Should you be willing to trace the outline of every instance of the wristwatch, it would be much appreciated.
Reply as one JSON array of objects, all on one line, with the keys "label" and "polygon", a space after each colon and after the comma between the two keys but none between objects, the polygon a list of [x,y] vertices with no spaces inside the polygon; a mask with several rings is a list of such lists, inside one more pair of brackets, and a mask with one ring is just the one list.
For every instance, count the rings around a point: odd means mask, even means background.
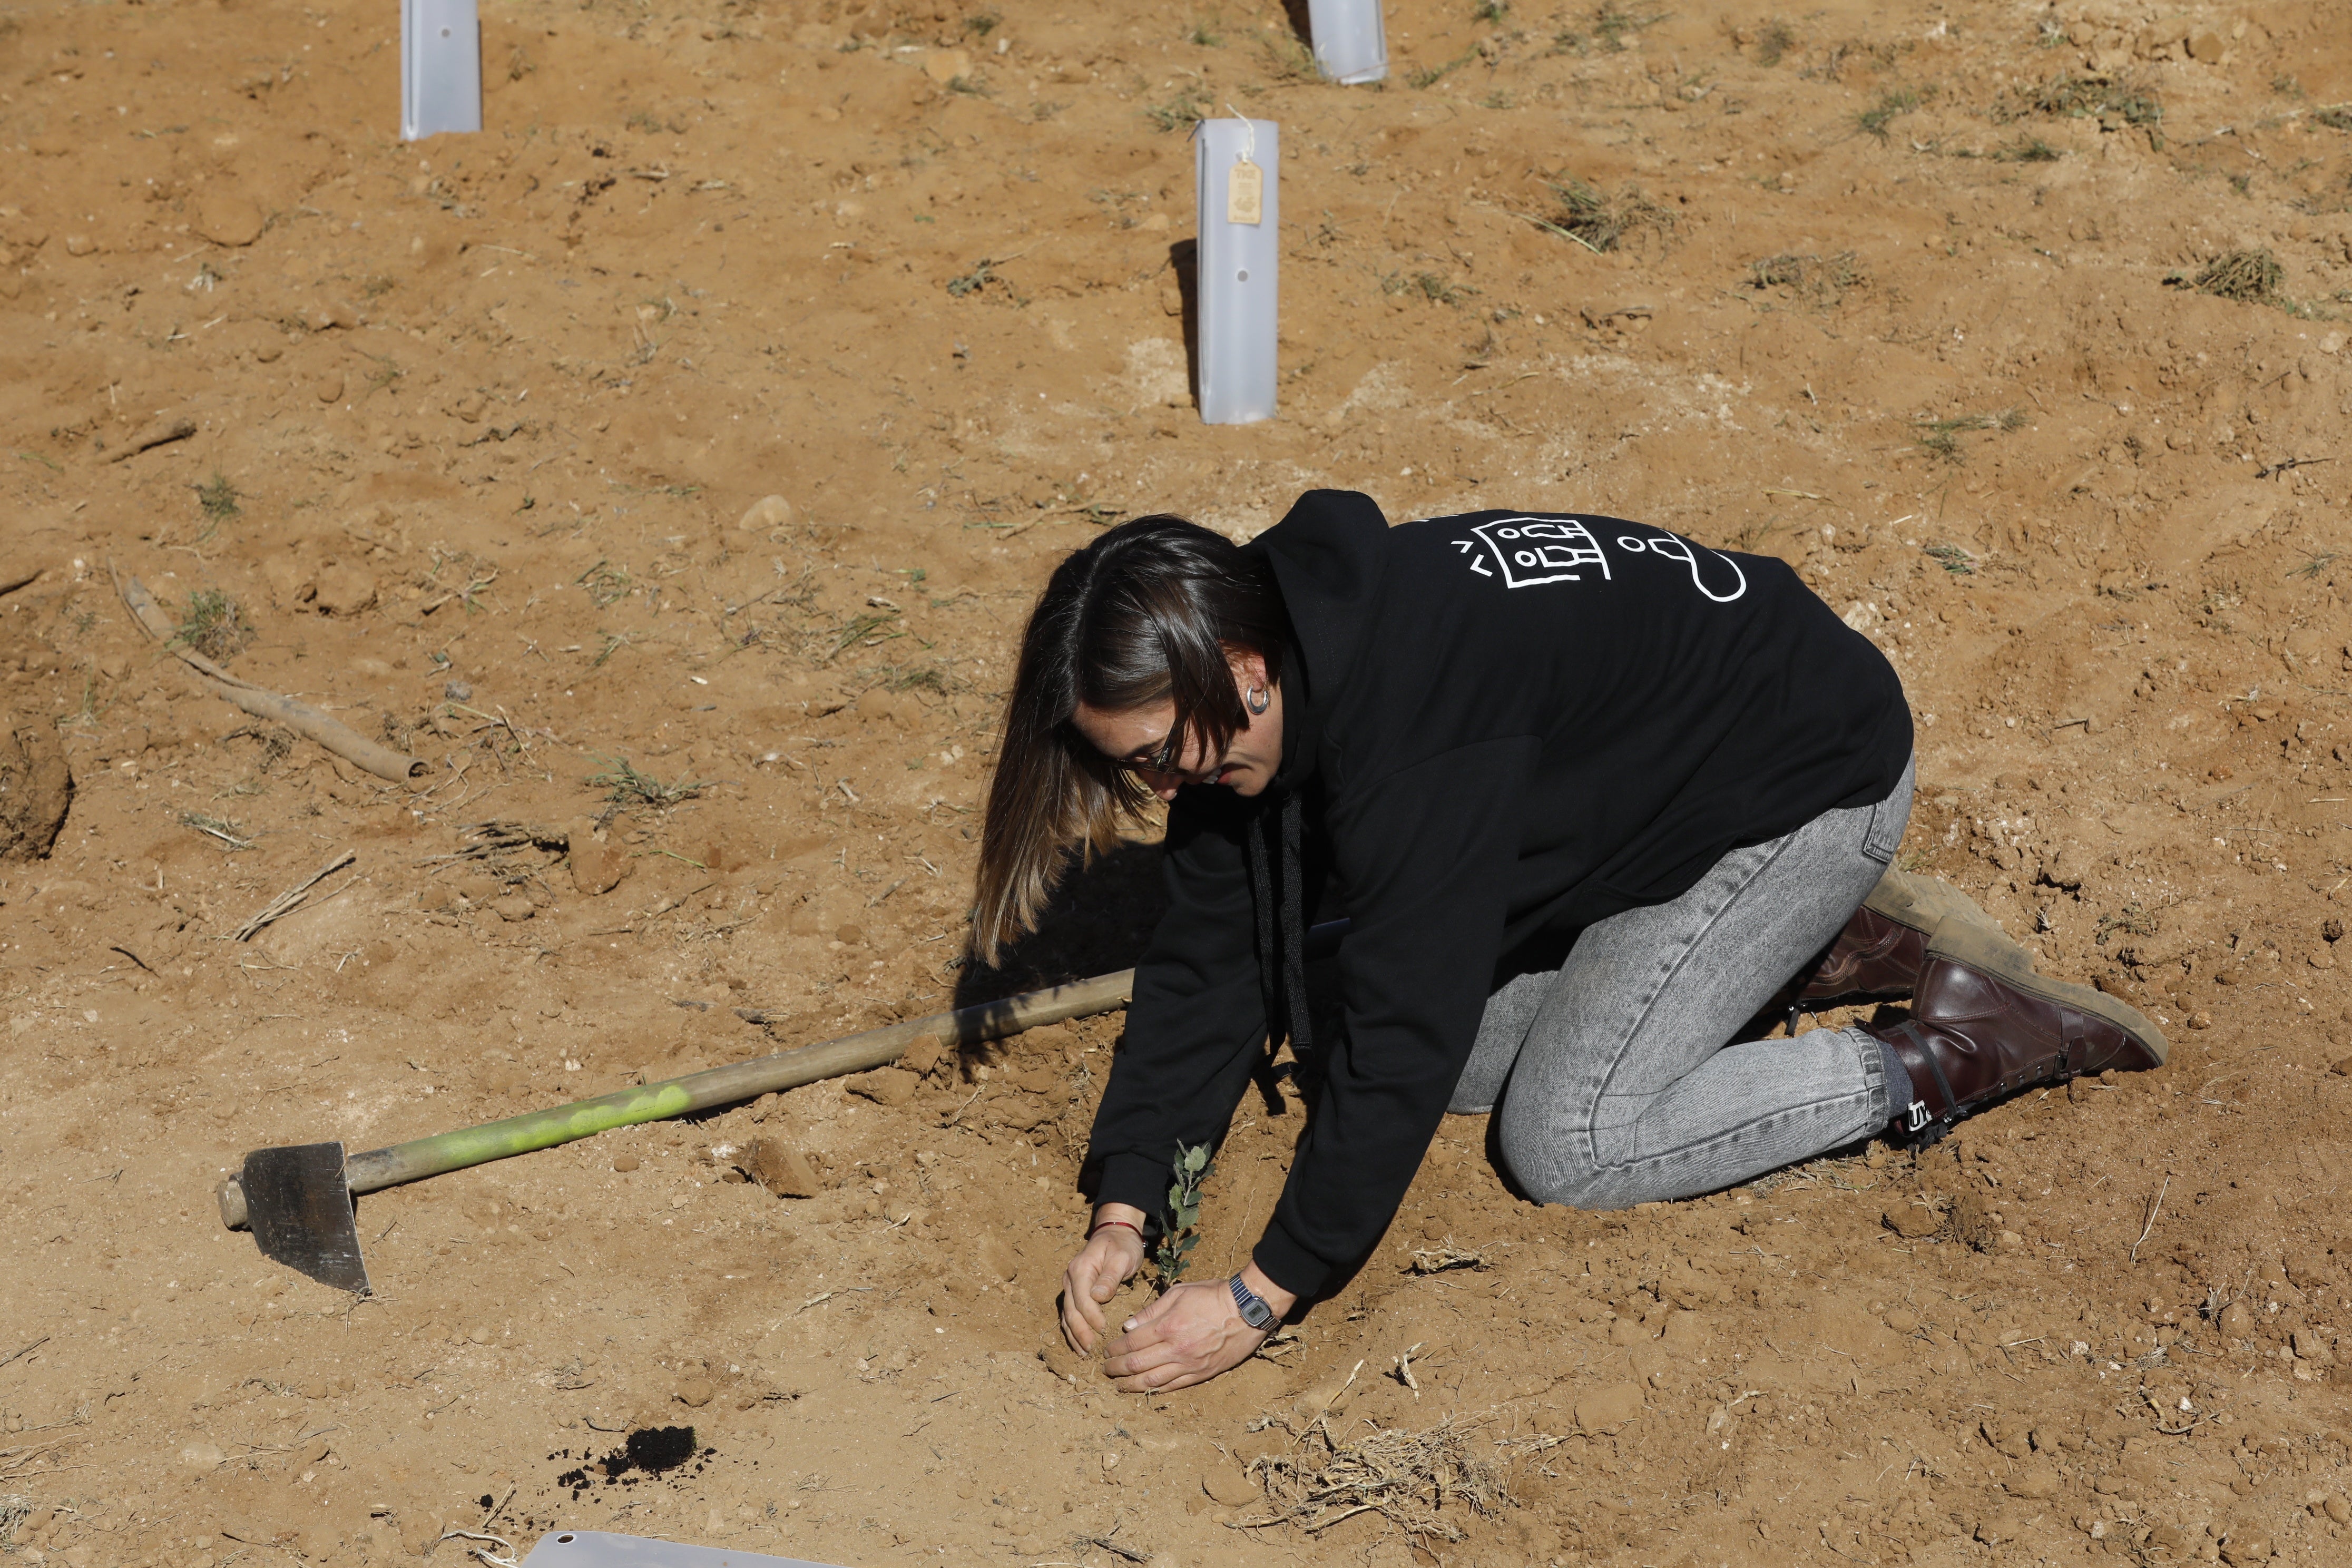
[{"label": "wristwatch", "polygon": [[1252,1329],[1263,1331],[1269,1330],[1276,1322],[1276,1315],[1269,1305],[1246,1286],[1238,1275],[1230,1279],[1230,1291],[1236,1308],[1244,1321]]}]

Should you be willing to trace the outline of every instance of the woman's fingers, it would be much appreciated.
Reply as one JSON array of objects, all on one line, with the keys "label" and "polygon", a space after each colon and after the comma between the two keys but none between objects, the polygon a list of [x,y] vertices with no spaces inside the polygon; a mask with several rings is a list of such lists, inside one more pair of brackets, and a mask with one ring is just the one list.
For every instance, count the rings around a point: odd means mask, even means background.
[{"label": "woman's fingers", "polygon": [[1116,1264],[1105,1268],[1103,1259],[1096,1256],[1096,1249],[1090,1247],[1075,1258],[1066,1270],[1060,1316],[1066,1339],[1082,1353],[1091,1353],[1105,1327],[1101,1305],[1117,1291]]}]

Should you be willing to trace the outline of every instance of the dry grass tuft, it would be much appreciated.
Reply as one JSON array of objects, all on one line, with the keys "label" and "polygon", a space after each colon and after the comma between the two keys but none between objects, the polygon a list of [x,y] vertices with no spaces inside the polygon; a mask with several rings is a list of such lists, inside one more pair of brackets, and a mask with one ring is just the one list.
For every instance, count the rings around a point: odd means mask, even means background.
[{"label": "dry grass tuft", "polygon": [[1411,1268],[1413,1273],[1425,1275],[1462,1268],[1483,1269],[1489,1266],[1486,1253],[1458,1246],[1449,1237],[1433,1247],[1418,1249],[1412,1254]]},{"label": "dry grass tuft", "polygon": [[1868,279],[1854,251],[1847,250],[1825,258],[1812,254],[1785,253],[1749,263],[1748,285],[1756,289],[1780,289],[1793,297],[1825,305],[1836,305],[1848,290],[1866,286]]},{"label": "dry grass tuft", "polygon": [[1248,1529],[1292,1522],[1315,1534],[1357,1514],[1374,1511],[1412,1535],[1454,1542],[1465,1539],[1465,1531],[1444,1510],[1464,1506],[1481,1517],[1493,1518],[1512,1502],[1500,1467],[1472,1453],[1473,1423],[1450,1419],[1423,1432],[1386,1429],[1358,1440],[1338,1441],[1318,1421],[1298,1450],[1257,1458],[1248,1468],[1276,1507],[1270,1515],[1244,1521]]},{"label": "dry grass tuft", "polygon": [[2283,267],[2274,254],[2266,248],[2230,252],[2214,259],[2195,275],[2192,285],[2200,291],[2236,301],[2254,303],[2277,303],[2284,275]]},{"label": "dry grass tuft", "polygon": [[1556,217],[1534,220],[1549,231],[1573,239],[1597,253],[1616,249],[1626,236],[1644,229],[1666,236],[1676,226],[1673,213],[1648,199],[1636,186],[1628,184],[1612,197],[1589,183],[1570,176],[1564,182],[1549,185],[1559,205]]},{"label": "dry grass tuft", "polygon": [[193,590],[173,640],[215,661],[223,663],[248,647],[257,636],[236,600],[221,589],[208,588]]}]

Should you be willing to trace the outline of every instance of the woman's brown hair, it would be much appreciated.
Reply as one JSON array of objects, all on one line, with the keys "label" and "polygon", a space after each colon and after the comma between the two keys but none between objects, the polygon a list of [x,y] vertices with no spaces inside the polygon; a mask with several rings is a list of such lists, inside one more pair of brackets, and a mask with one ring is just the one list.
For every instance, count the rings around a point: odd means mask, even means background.
[{"label": "woman's brown hair", "polygon": [[1140,822],[1154,797],[1122,763],[1104,756],[1071,722],[1080,705],[1114,714],[1172,700],[1175,752],[1197,737],[1210,755],[1218,753],[1249,723],[1231,672],[1231,658],[1255,653],[1278,681],[1288,619],[1265,557],[1179,517],[1157,514],[1119,524],[1059,563],[1041,594],[1024,633],[984,821],[972,924],[972,951],[992,965],[1005,944],[1034,927],[1074,851],[1091,854],[1114,846],[1121,820]]}]

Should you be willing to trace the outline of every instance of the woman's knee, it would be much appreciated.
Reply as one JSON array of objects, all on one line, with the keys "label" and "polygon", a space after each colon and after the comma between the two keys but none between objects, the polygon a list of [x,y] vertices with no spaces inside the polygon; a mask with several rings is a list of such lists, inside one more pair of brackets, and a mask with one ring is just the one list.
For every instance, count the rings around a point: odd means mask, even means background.
[{"label": "woman's knee", "polygon": [[1507,1098],[1497,1113],[1496,1140],[1503,1163],[1522,1190],[1538,1202],[1572,1207],[1598,1209],[1626,1206],[1610,1200],[1607,1190],[1612,1175],[1594,1157],[1591,1134],[1561,1125],[1556,1119],[1514,1114]]}]

